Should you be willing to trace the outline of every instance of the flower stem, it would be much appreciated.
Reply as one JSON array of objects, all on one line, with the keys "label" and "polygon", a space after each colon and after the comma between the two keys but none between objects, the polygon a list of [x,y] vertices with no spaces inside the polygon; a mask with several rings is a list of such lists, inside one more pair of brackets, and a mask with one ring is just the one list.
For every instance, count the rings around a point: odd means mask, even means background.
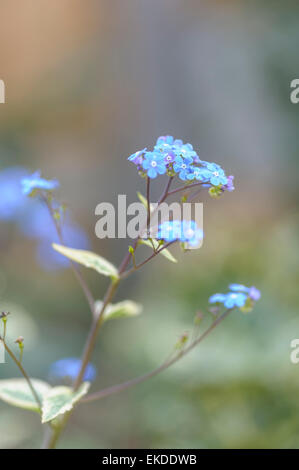
[{"label": "flower stem", "polygon": [[5,349],[17,366],[25,379],[29,387],[38,406],[39,412],[41,412],[41,408],[42,406],[41,401],[36,391],[35,390],[33,385],[29,377],[21,363],[16,357],[13,352],[8,346],[6,342],[0,336],[0,339],[3,343]]},{"label": "flower stem", "polygon": [[81,403],[85,403],[95,401],[110,395],[121,392],[125,390],[145,381],[157,375],[167,369],[172,365],[178,361],[187,354],[194,348],[216,328],[227,316],[233,309],[228,309],[214,321],[210,327],[200,336],[191,342],[191,344],[184,349],[179,352],[172,358],[166,361],[161,365],[157,368],[150,372],[123,383],[109,387],[89,395],[85,397],[81,400]]}]

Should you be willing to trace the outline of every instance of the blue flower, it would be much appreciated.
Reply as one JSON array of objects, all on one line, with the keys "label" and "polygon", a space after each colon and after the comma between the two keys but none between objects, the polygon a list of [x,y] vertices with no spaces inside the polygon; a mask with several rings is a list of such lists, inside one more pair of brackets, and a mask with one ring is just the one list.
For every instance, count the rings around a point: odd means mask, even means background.
[{"label": "blue flower", "polygon": [[173,168],[176,173],[179,173],[179,178],[183,180],[184,181],[187,179],[188,175],[191,171],[190,165],[194,162],[192,158],[188,156],[184,158],[180,157],[182,156],[177,156],[174,163]]},{"label": "blue flower", "polygon": [[229,309],[237,307],[241,309],[242,311],[247,312],[251,310],[254,304],[254,302],[260,299],[261,295],[260,291],[253,286],[249,288],[241,284],[230,284],[229,286],[230,292],[226,294],[215,294],[210,297],[209,302],[212,303],[222,303],[225,307]]},{"label": "blue flower", "polygon": [[250,299],[254,301],[258,301],[261,297],[261,293],[256,287],[252,286],[249,290],[249,295]]},{"label": "blue flower", "polygon": [[217,293],[213,295],[209,298],[209,302],[212,303],[223,303],[226,299],[226,294]]},{"label": "blue flower", "polygon": [[32,176],[25,178],[23,178],[21,182],[23,189],[23,193],[26,195],[30,195],[31,192],[36,189],[40,189],[46,191],[51,191],[59,187],[59,182],[56,180],[46,180],[42,178],[41,179],[41,175],[40,171],[36,171]]},{"label": "blue flower", "polygon": [[235,190],[234,183],[234,177],[235,176],[231,175],[227,177],[227,184],[223,186],[223,188],[222,189],[226,191],[231,192]]},{"label": "blue flower", "polygon": [[224,305],[225,307],[230,309],[231,308],[237,307],[239,308],[244,306],[246,302],[247,298],[247,295],[243,293],[238,293],[234,292],[232,293],[228,293],[224,302]]},{"label": "blue flower", "polygon": [[[81,366],[81,359],[75,358],[65,358],[59,360],[55,362],[50,366],[49,373],[49,379],[54,382],[61,380],[71,381],[75,380],[80,370]],[[97,374],[96,369],[92,364],[88,364],[84,376],[83,380],[91,382],[95,380]]]},{"label": "blue flower", "polygon": [[247,287],[241,284],[230,284],[229,288],[231,291],[238,292],[243,292],[247,294],[250,299],[254,301],[258,301],[261,297],[261,293],[255,286]]},{"label": "blue flower", "polygon": [[233,283],[229,285],[229,289],[232,291],[237,292],[243,292],[247,293],[249,292],[249,288],[241,284],[235,284]]},{"label": "blue flower", "polygon": [[147,174],[149,178],[156,178],[158,174],[165,174],[166,172],[166,166],[164,160],[164,156],[155,152],[147,152],[145,155],[144,162],[143,160],[142,165],[143,169],[147,170]]},{"label": "blue flower", "polygon": [[179,240],[181,236],[181,222],[177,220],[178,221],[166,221],[162,223],[159,227],[156,239],[161,239],[166,241],[167,242],[172,242],[176,240]]},{"label": "blue flower", "polygon": [[187,143],[188,144],[182,144],[184,143],[180,140],[176,140],[174,146],[174,151],[177,157],[187,158],[191,158],[193,163],[195,161],[198,161],[198,157],[191,144]]},{"label": "blue flower", "polygon": [[190,246],[195,247],[200,244],[203,238],[203,231],[197,227],[197,225],[195,221],[183,221],[182,224],[182,235],[180,241],[185,242]]},{"label": "blue flower", "polygon": [[159,227],[156,239],[161,239],[167,242],[172,242],[177,240],[188,243],[192,247],[196,246],[200,243],[203,238],[203,231],[197,227],[196,221],[182,221],[177,220],[173,221],[166,221],[162,223]]},{"label": "blue flower", "polygon": [[208,183],[208,182],[212,184],[214,186],[225,185],[228,183],[228,179],[226,176],[224,171],[218,164],[214,163],[204,162],[205,161],[202,162],[203,168],[201,174],[202,177],[204,182]]},{"label": "blue flower", "polygon": [[0,198],[0,219],[2,220],[9,221],[15,219],[19,214],[23,208],[27,203],[27,198],[24,197],[20,183],[20,180],[28,176],[28,172],[25,168],[16,166],[18,167],[12,167],[6,168],[0,172],[0,189],[1,193]]},{"label": "blue flower", "polygon": [[160,136],[157,140],[154,148],[154,152],[157,152],[166,153],[172,150],[173,149],[174,139],[172,136]]},{"label": "blue flower", "polygon": [[207,179],[205,174],[206,170],[203,168],[194,166],[190,168],[190,172],[187,176],[188,181],[189,180],[193,180],[195,179],[199,181],[206,181]]},{"label": "blue flower", "polygon": [[143,157],[145,153],[148,150],[145,148],[142,150],[138,151],[130,156],[129,158],[128,156],[128,160],[135,164],[135,165],[140,166],[141,166],[143,161]]}]

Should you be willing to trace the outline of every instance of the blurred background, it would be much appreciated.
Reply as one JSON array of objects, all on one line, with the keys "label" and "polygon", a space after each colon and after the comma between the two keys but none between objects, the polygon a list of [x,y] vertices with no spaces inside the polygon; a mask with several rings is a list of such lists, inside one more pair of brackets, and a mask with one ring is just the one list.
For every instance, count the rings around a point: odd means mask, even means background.
[{"label": "blurred background", "polygon": [[[68,238],[73,246],[93,249],[118,265],[127,247],[127,240],[98,240],[94,234],[96,205],[104,201],[116,203],[118,194],[128,194],[128,202],[136,201],[136,190],[144,191],[143,182],[126,158],[137,150],[153,146],[158,136],[168,134],[192,143],[202,159],[216,162],[236,178],[236,191],[216,200],[203,196],[205,239],[202,249],[184,255],[173,249],[180,262],[176,265],[159,258],[123,284],[116,299],[129,298],[145,305],[141,317],[110,322],[103,328],[93,360],[98,372],[94,390],[131,378],[159,365],[171,350],[179,335],[192,327],[195,310],[206,310],[208,297],[216,292],[224,292],[231,281],[259,287],[263,296],[251,314],[233,313],[197,350],[163,374],[131,390],[78,408],[58,447],[65,448],[299,448],[299,366],[290,362],[290,340],[299,337],[298,162],[298,107],[290,102],[290,81],[298,77],[299,2],[172,0],[46,0],[17,2],[1,1],[0,14],[1,79],[6,83],[6,104],[0,106],[0,310],[10,310],[9,337],[11,344],[18,335],[26,337],[24,363],[31,376],[47,380],[50,364],[63,357],[80,356],[90,322],[90,314],[72,273],[53,254],[49,244],[56,238],[46,214],[32,202],[25,203],[18,191],[20,177],[39,169],[45,177],[61,180],[60,198],[69,207]],[[40,445],[41,429],[37,415],[0,403],[0,448],[34,448]],[[108,281],[87,269],[83,272],[96,298],[101,300]],[[9,359],[0,368],[0,378],[19,376]],[[155,182],[154,197],[160,192],[163,178]]]}]

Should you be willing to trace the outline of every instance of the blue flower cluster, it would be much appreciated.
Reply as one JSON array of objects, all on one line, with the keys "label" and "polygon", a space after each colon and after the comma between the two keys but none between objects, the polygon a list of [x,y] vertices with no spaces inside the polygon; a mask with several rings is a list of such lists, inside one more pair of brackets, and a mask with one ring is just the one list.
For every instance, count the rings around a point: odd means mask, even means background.
[{"label": "blue flower cluster", "polygon": [[[76,378],[80,370],[81,366],[81,359],[75,358],[64,358],[59,360],[55,362],[50,366],[49,373],[49,379],[51,382],[55,382],[63,380],[67,382],[73,382]],[[91,382],[95,380],[97,374],[95,366],[89,363],[86,369],[83,380],[86,381]]]},{"label": "blue flower cluster", "polygon": [[211,296],[209,300],[210,303],[223,304],[227,309],[238,308],[243,308],[248,307],[248,310],[250,310],[252,306],[253,302],[260,300],[261,295],[260,291],[255,287],[247,287],[241,284],[230,284],[229,287],[230,292],[226,294],[218,293]]},{"label": "blue flower cluster", "polygon": [[203,238],[203,231],[197,227],[196,221],[182,221],[176,220],[174,221],[166,221],[161,224],[158,228],[158,232],[156,238],[168,242],[180,241],[186,243],[190,246],[194,247],[198,246],[201,242]]},{"label": "blue flower cluster", "polygon": [[52,191],[58,188],[60,183],[56,180],[48,180],[41,178],[41,173],[42,172],[38,171],[36,172],[30,176],[22,179],[21,184],[22,184],[23,192],[25,195],[29,195],[35,190]]},{"label": "blue flower cluster", "polygon": [[[27,169],[20,166],[6,168],[0,171],[0,188],[1,192],[0,205],[0,220],[9,223],[15,223],[21,232],[27,237],[37,241],[36,257],[39,264],[43,269],[50,271],[69,267],[69,260],[51,248],[53,242],[59,243],[56,230],[47,208],[37,200],[26,196],[31,194],[34,189],[45,191],[53,191],[60,184],[55,180],[50,181],[40,178],[40,171],[31,175]],[[63,236],[66,244],[74,248],[90,249],[90,244],[89,239],[85,231],[71,220],[68,213],[62,227]]]},{"label": "blue flower cluster", "polygon": [[217,163],[211,163],[201,160],[190,143],[184,144],[182,140],[173,138],[172,136],[162,136],[158,138],[153,150],[148,152],[146,148],[131,155],[128,159],[136,165],[141,174],[146,175],[150,178],[155,178],[160,174],[178,175],[180,179],[186,182],[191,182],[196,180],[202,183],[204,186],[211,187],[217,186],[224,190],[230,191],[234,190],[233,182],[234,176],[226,176],[224,171]]}]

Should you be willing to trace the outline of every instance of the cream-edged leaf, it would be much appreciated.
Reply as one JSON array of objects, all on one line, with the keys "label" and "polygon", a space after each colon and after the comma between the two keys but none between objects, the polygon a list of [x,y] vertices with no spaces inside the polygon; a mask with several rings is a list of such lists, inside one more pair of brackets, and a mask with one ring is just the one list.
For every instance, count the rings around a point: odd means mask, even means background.
[{"label": "cream-edged leaf", "polygon": [[[16,378],[14,379],[0,380],[0,399],[9,404],[18,407],[34,411],[39,411],[39,407],[29,386],[26,380],[21,378]],[[38,379],[30,379],[33,386],[41,402],[42,402],[44,396],[52,387],[47,383]]]},{"label": "cream-edged leaf", "polygon": [[90,382],[84,382],[78,389],[75,393],[70,387],[62,386],[54,387],[48,392],[44,398],[43,402],[42,411],[42,424],[53,420],[59,415],[63,414],[71,410],[74,406],[88,391],[90,386]]},{"label": "cream-edged leaf", "polygon": [[[125,300],[115,304],[109,304],[106,308],[104,314],[104,322],[111,319],[122,318],[134,317],[138,315],[142,312],[143,306],[130,300]],[[95,305],[96,309],[96,312],[100,313],[103,303],[102,301],[97,301]]]},{"label": "cream-edged leaf", "polygon": [[55,250],[64,256],[84,266],[95,270],[102,275],[111,277],[113,279],[118,279],[118,272],[116,267],[111,263],[104,258],[93,252],[85,250],[81,250],[70,248],[60,245],[54,243],[52,245]]}]

